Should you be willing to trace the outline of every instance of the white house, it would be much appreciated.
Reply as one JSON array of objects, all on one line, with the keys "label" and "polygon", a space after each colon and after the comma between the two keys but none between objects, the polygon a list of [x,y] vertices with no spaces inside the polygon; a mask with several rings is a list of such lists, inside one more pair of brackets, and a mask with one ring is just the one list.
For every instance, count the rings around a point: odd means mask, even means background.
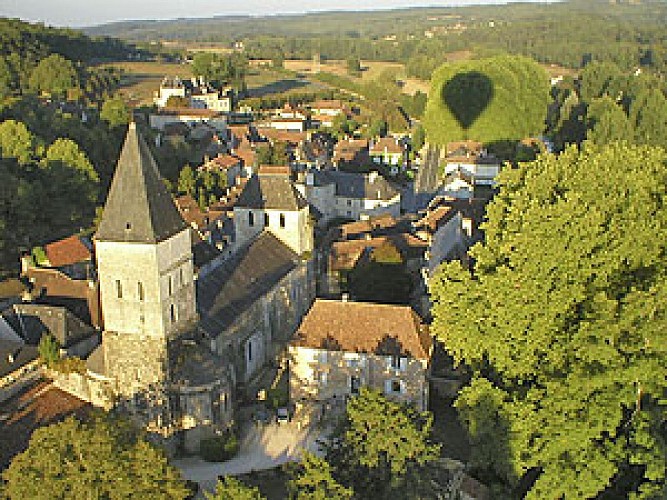
[{"label": "white house", "polygon": [[314,171],[306,173],[303,182],[297,185],[310,204],[319,212],[320,224],[325,224],[333,218],[338,217],[357,220],[385,214],[399,217],[401,196],[399,191],[375,171],[366,174],[335,171]]}]

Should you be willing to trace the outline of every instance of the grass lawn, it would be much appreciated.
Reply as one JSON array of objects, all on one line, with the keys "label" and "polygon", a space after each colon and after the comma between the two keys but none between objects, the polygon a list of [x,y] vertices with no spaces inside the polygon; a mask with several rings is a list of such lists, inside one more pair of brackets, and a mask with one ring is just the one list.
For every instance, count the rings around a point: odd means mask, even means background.
[{"label": "grass lawn", "polygon": [[184,64],[153,62],[118,62],[105,64],[102,66],[113,66],[122,70],[120,93],[132,104],[136,106],[152,104],[153,93],[158,90],[162,79],[166,76],[174,77],[177,76],[184,79],[192,76],[191,66],[188,64]]}]

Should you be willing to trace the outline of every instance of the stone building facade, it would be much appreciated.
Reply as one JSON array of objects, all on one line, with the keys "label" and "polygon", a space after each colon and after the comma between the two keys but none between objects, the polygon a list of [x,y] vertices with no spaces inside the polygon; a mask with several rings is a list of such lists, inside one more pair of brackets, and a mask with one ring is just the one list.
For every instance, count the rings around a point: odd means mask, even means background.
[{"label": "stone building facade", "polygon": [[410,403],[421,409],[426,409],[428,401],[428,383],[427,379],[432,348],[432,341],[425,326],[409,306],[317,299],[299,327],[295,339],[290,343],[289,354],[290,395],[292,400],[304,404],[332,405],[358,393],[361,387],[373,388],[393,399]]}]

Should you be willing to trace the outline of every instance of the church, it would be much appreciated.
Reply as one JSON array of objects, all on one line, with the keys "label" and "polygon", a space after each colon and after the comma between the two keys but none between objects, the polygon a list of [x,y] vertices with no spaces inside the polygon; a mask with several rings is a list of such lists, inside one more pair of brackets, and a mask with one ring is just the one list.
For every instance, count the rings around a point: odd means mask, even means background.
[{"label": "church", "polygon": [[87,360],[88,379],[96,400],[125,411],[149,430],[170,442],[177,442],[190,451],[197,451],[200,440],[225,430],[234,421],[234,409],[239,397],[253,397],[259,388],[263,368],[278,358],[314,300],[315,288],[312,229],[306,199],[293,187],[288,170],[272,167],[262,169],[249,180],[234,210],[236,237],[234,254],[218,263],[206,275],[196,280],[193,264],[191,229],[183,220],[161,178],[155,160],[135,124],[130,123],[94,242],[104,327],[101,343]]}]

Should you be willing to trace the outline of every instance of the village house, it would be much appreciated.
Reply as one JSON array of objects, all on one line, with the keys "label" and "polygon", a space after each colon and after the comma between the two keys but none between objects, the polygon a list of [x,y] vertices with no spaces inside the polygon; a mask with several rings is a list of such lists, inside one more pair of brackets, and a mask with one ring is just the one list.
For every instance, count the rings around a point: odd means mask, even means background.
[{"label": "village house", "polygon": [[315,405],[322,410],[344,405],[346,399],[358,393],[361,387],[368,387],[380,391],[388,397],[399,401],[411,403],[421,410],[428,409],[428,374],[433,342],[427,328],[409,306],[317,299],[299,326],[294,340],[290,343],[288,356],[291,400],[300,405]]},{"label": "village house", "polygon": [[220,113],[228,113],[232,111],[234,102],[232,89],[228,88],[220,90],[214,88],[201,77],[188,80],[182,80],[177,77],[171,78],[165,77],[161,83],[159,90],[155,93],[154,100],[154,104],[160,108],[166,108],[169,104],[169,99],[173,97],[188,102],[191,108],[208,109]]},{"label": "village house", "polygon": [[384,137],[370,142],[369,147],[369,156],[372,162],[377,165],[382,165],[388,167],[391,175],[397,175],[399,171],[404,170],[407,163],[407,152],[405,148],[398,139],[391,137]]},{"label": "village house", "polygon": [[339,169],[347,167],[361,167],[368,166],[371,162],[369,154],[369,141],[366,139],[353,139],[349,138],[338,141],[334,148],[334,153],[332,158],[332,162],[335,167]]},{"label": "village house", "polygon": [[302,176],[297,186],[313,208],[317,211],[319,219],[318,224],[323,226],[335,218],[358,219],[387,214],[398,217],[400,213],[401,198],[400,191],[394,187],[380,175],[374,171],[367,174],[342,172],[334,170],[325,171],[311,170]]},{"label": "village house", "polygon": [[207,123],[214,127],[217,131],[223,131],[226,127],[226,120],[223,114],[217,111],[209,109],[185,108],[161,108],[157,112],[149,114],[149,124],[151,128],[161,131],[163,131],[168,124],[181,123],[188,125],[194,125],[200,123]]},{"label": "village house", "polygon": [[458,171],[471,179],[473,185],[492,187],[495,185],[495,178],[498,174],[500,170],[500,160],[485,149],[481,143],[473,141],[461,141],[448,143],[446,149],[444,176],[446,176]]},{"label": "village house", "polygon": [[429,205],[420,218],[414,222],[415,235],[427,243],[428,247],[423,275],[426,282],[430,279],[438,266],[443,262],[466,257],[467,250],[475,243],[484,238],[479,226],[483,221],[487,200],[478,198],[460,199],[438,195]]},{"label": "village house", "polygon": [[92,244],[89,239],[83,236],[73,235],[72,236],[59,240],[44,245],[44,252],[46,260],[37,264],[55,269],[73,279],[86,279],[94,276],[94,272],[92,260]]}]

